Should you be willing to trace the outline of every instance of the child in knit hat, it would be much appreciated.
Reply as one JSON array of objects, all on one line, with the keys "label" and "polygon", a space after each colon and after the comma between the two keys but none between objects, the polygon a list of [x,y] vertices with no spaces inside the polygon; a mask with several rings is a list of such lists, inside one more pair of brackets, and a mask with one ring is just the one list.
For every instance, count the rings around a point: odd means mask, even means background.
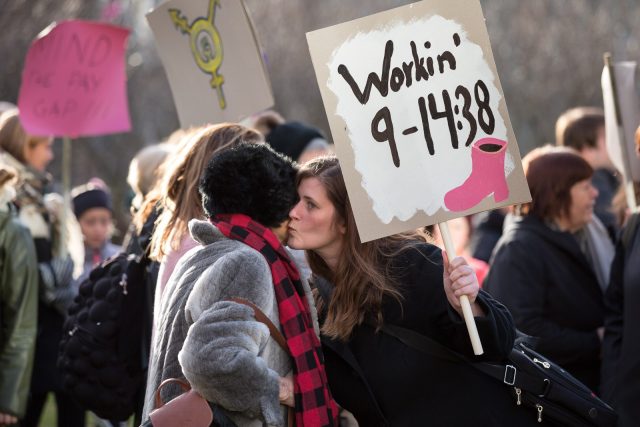
[{"label": "child in knit hat", "polygon": [[85,261],[82,275],[78,278],[78,283],[82,282],[96,265],[116,254],[122,250],[119,246],[112,244],[110,240],[113,228],[112,201],[107,186],[96,179],[87,184],[77,188],[72,193],[72,201],[74,213],[80,225],[85,245]]}]

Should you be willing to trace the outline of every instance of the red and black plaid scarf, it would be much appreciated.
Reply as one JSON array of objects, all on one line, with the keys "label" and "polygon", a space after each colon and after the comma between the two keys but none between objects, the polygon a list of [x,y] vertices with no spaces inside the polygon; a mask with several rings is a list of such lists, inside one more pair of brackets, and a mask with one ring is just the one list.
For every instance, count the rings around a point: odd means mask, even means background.
[{"label": "red and black plaid scarf", "polygon": [[326,376],[320,342],[315,333],[308,303],[298,271],[290,259],[286,251],[272,231],[243,214],[233,214],[231,215],[218,215],[210,219],[224,235],[232,239],[240,241],[258,251],[264,256],[270,267],[278,306],[280,323],[294,362],[294,388],[296,423],[297,427],[338,426],[338,408],[330,393]]}]

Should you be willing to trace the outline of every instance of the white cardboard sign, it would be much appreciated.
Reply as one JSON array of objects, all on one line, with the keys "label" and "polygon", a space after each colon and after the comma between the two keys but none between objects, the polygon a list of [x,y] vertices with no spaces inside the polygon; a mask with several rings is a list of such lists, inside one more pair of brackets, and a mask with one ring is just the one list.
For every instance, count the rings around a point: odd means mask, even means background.
[{"label": "white cardboard sign", "polygon": [[481,8],[477,0],[430,0],[416,3],[309,33],[307,38],[318,81],[362,242],[458,217],[502,206],[530,201],[530,196],[522,169],[520,155],[510,122],[493,58]]},{"label": "white cardboard sign", "polygon": [[147,18],[155,37],[157,46],[167,74],[182,127],[186,128],[210,123],[237,122],[257,112],[272,107],[273,99],[270,84],[262,59],[261,53],[246,10],[241,0],[169,0],[148,14]]}]

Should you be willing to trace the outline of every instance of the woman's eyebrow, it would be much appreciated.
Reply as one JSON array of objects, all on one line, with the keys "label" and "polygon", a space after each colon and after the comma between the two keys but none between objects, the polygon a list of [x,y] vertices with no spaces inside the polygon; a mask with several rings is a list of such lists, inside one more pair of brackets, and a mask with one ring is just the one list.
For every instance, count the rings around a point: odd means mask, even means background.
[{"label": "woman's eyebrow", "polygon": [[311,198],[313,197],[307,195],[303,195],[301,198],[307,201],[311,201],[317,203],[314,198]]}]

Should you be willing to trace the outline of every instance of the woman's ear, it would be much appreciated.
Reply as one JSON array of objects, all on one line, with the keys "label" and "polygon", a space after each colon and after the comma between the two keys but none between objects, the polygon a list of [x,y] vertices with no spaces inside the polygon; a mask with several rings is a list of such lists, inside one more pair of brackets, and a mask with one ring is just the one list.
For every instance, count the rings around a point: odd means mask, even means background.
[{"label": "woman's ear", "polygon": [[346,233],[346,225],[344,220],[339,220],[338,225],[338,230],[340,234],[345,235]]}]

